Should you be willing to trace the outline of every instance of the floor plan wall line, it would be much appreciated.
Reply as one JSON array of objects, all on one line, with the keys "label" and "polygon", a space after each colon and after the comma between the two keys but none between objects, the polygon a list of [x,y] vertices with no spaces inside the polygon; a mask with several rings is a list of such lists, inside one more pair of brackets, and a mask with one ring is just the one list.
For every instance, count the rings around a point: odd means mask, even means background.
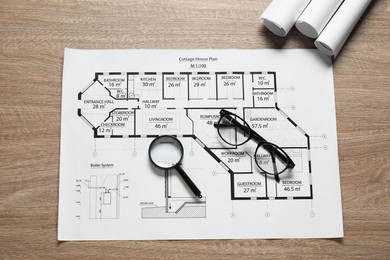
[{"label": "floor plan wall line", "polygon": [[[261,72],[219,71],[217,72],[97,72],[93,81],[77,95],[82,104],[76,113],[93,129],[94,138],[154,138],[161,134],[193,138],[218,164],[230,174],[231,200],[308,199],[313,199],[313,189],[311,179],[310,136],[282,110],[278,106],[276,76],[276,72]],[[252,128],[263,135],[269,134],[271,141],[287,134],[293,138],[293,142],[286,140],[280,146],[285,148],[294,161],[297,160],[297,166],[289,180],[284,180],[271,186],[267,183],[274,178],[262,173],[253,165],[251,154],[240,147],[227,147],[219,138],[213,125],[219,118],[219,112],[221,108],[233,110],[247,120]],[[279,132],[277,136],[273,137],[273,132]]]}]

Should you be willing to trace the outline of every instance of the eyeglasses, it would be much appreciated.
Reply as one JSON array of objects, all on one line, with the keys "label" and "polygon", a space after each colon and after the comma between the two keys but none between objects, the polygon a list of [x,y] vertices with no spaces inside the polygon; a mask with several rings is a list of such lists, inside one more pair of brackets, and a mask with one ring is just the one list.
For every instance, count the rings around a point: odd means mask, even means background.
[{"label": "eyeglasses", "polygon": [[280,180],[279,175],[289,169],[294,168],[295,164],[283,149],[273,143],[268,142],[256,132],[252,130],[247,122],[240,117],[224,109],[220,110],[220,120],[214,125],[217,129],[219,135],[224,142],[233,146],[239,146],[245,144],[251,139],[255,140],[258,144],[254,156],[256,165],[258,166],[263,173],[275,176],[275,179],[278,183]]}]

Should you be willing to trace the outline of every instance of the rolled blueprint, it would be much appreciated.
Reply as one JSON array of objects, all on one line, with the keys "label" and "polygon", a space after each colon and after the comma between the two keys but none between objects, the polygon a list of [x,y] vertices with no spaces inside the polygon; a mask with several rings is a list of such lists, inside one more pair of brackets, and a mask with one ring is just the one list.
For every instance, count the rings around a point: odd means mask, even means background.
[{"label": "rolled blueprint", "polygon": [[317,38],[325,27],[328,22],[344,0],[312,0],[310,3],[298,19],[295,25],[300,32],[306,36],[312,38]]},{"label": "rolled blueprint", "polygon": [[277,35],[282,37],[286,36],[298,18],[304,10],[311,0],[273,0],[264,12],[261,17],[266,27],[272,32]]},{"label": "rolled blueprint", "polygon": [[318,38],[315,42],[315,46],[322,52],[330,56],[337,56],[349,35],[369,4],[370,4],[371,0],[345,0],[329,22]]}]

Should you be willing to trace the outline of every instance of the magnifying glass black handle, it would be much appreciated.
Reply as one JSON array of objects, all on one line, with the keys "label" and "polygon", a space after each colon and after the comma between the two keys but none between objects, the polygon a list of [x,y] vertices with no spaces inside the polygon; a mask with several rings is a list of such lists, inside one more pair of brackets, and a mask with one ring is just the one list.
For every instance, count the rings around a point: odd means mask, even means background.
[{"label": "magnifying glass black handle", "polygon": [[201,192],[198,188],[189,177],[185,172],[180,166],[175,166],[176,169],[187,184],[195,195],[199,198],[202,198]]}]

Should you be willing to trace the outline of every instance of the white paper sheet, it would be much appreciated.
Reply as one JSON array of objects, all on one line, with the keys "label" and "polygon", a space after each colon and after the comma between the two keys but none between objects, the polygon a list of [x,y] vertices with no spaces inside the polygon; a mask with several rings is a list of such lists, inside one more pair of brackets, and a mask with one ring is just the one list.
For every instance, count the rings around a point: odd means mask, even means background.
[{"label": "white paper sheet", "polygon": [[312,38],[317,38],[325,27],[328,22],[341,4],[345,0],[312,0],[305,10],[298,19],[296,23],[296,26],[299,31],[306,36]]},{"label": "white paper sheet", "polygon": [[323,53],[327,55],[336,57],[339,53],[350,34],[364,12],[372,0],[345,0],[338,10],[329,22],[318,38],[315,42],[315,46]]},{"label": "white paper sheet", "polygon": [[[64,59],[62,101],[58,240],[112,240],[298,238],[343,237],[343,228],[339,176],[335,111],[331,59],[315,50],[82,50],[66,49]],[[281,174],[279,184],[272,176],[264,175],[254,162],[254,155],[257,144],[253,139],[238,147],[228,145],[222,141],[214,125],[219,120],[219,112],[223,107],[244,118],[253,130],[265,139],[282,147],[295,164],[294,168]],[[196,198],[176,170],[163,170],[156,167],[149,160],[148,147],[157,135],[175,135],[183,144],[184,153],[181,167],[201,192],[203,198]]]},{"label": "white paper sheet", "polygon": [[277,35],[282,37],[286,36],[295,23],[298,18],[310,2],[310,0],[273,0],[264,12],[261,17],[266,27],[272,32]]}]

